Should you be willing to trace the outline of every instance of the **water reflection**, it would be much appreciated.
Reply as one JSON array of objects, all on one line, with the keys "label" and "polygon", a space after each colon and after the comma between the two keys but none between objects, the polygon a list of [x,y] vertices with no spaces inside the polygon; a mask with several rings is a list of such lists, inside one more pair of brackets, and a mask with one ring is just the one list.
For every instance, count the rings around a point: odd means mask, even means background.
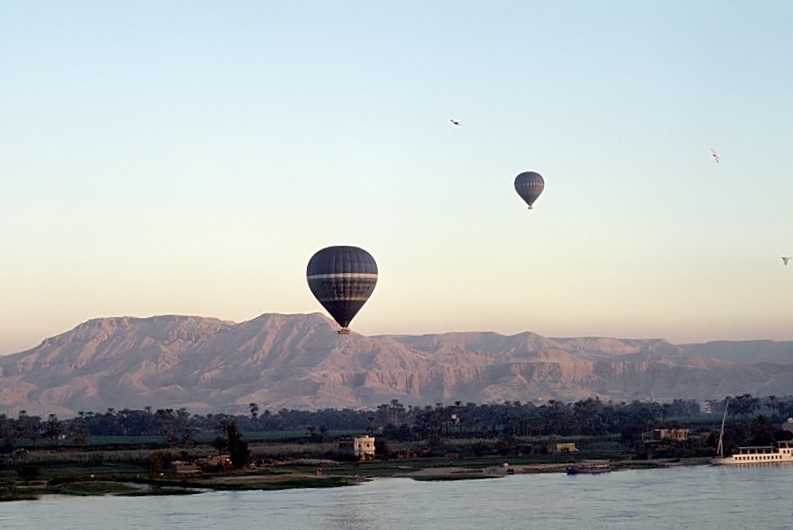
[{"label": "water reflection", "polygon": [[384,520],[384,512],[372,501],[372,495],[378,495],[375,491],[365,488],[355,487],[337,496],[327,516],[325,528],[336,529],[363,530],[376,530],[389,527]]},{"label": "water reflection", "polygon": [[120,528],[157,529],[264,528],[282,530],[317,528],[364,530],[442,528],[471,529],[492,528],[619,529],[652,528],[709,529],[792,529],[793,500],[789,495],[793,466],[766,467],[745,469],[702,466],[698,467],[616,472],[605,475],[569,476],[564,474],[516,475],[499,479],[444,482],[418,482],[402,478],[381,479],[351,487],[333,489],[233,492],[214,492],[191,496],[78,498],[51,497],[37,501],[0,503],[0,528],[16,530],[41,529],[109,529]]}]

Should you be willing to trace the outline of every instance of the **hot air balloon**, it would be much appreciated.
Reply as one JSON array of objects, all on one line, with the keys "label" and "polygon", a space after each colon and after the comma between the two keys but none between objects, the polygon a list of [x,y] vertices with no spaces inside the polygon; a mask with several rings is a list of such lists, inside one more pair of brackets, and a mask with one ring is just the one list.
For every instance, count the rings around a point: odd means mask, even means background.
[{"label": "hot air balloon", "polygon": [[334,246],[322,249],[313,255],[307,266],[307,280],[311,292],[340,326],[339,334],[349,334],[348,325],[371,295],[377,282],[378,272],[376,262],[370,254],[361,248],[350,246]]},{"label": "hot air balloon", "polygon": [[514,182],[515,189],[519,195],[528,205],[529,210],[533,208],[533,204],[541,194],[544,188],[544,178],[538,173],[529,171],[518,174]]}]

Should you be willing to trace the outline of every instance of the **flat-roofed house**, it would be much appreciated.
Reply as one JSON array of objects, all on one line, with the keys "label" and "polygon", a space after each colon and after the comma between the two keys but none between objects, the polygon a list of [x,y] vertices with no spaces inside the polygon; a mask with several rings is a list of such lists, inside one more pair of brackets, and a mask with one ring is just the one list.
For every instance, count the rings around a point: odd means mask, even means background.
[{"label": "flat-roofed house", "polygon": [[352,456],[356,458],[366,460],[364,459],[374,458],[375,452],[375,438],[366,434],[365,436],[358,436],[351,439],[347,439],[339,441],[339,452],[342,454]]}]

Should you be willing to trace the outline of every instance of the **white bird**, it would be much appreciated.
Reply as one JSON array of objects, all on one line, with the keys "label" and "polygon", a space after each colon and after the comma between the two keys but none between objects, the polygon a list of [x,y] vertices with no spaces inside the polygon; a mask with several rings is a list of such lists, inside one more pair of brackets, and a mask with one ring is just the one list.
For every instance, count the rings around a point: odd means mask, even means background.
[{"label": "white bird", "polygon": [[450,119],[450,121],[453,125],[458,126],[460,126],[460,123],[457,121],[453,119]]},{"label": "white bird", "polygon": [[711,148],[712,155],[718,164],[720,159],[718,154]]},{"label": "white bird", "polygon": [[788,265],[789,262],[793,257],[788,257],[784,256],[781,258],[783,261],[784,265]]}]

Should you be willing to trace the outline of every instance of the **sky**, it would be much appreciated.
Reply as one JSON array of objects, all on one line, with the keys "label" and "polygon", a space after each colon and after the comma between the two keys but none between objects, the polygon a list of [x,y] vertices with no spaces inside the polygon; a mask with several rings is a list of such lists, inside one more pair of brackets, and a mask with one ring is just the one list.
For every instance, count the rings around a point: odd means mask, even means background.
[{"label": "sky", "polygon": [[[306,285],[306,264],[315,251],[331,245],[356,245],[370,252],[380,267],[378,286],[350,327],[363,335],[491,331],[508,335],[528,331],[551,337],[663,338],[676,343],[752,339],[793,340],[793,264],[785,267],[779,257],[793,255],[793,180],[788,159],[793,145],[793,5],[788,1],[529,1],[338,1],[30,1],[0,4],[0,355],[26,350],[93,317],[184,314],[242,322],[266,313],[323,312]],[[543,174],[546,188],[530,212],[514,191],[514,176],[528,169]]]}]

